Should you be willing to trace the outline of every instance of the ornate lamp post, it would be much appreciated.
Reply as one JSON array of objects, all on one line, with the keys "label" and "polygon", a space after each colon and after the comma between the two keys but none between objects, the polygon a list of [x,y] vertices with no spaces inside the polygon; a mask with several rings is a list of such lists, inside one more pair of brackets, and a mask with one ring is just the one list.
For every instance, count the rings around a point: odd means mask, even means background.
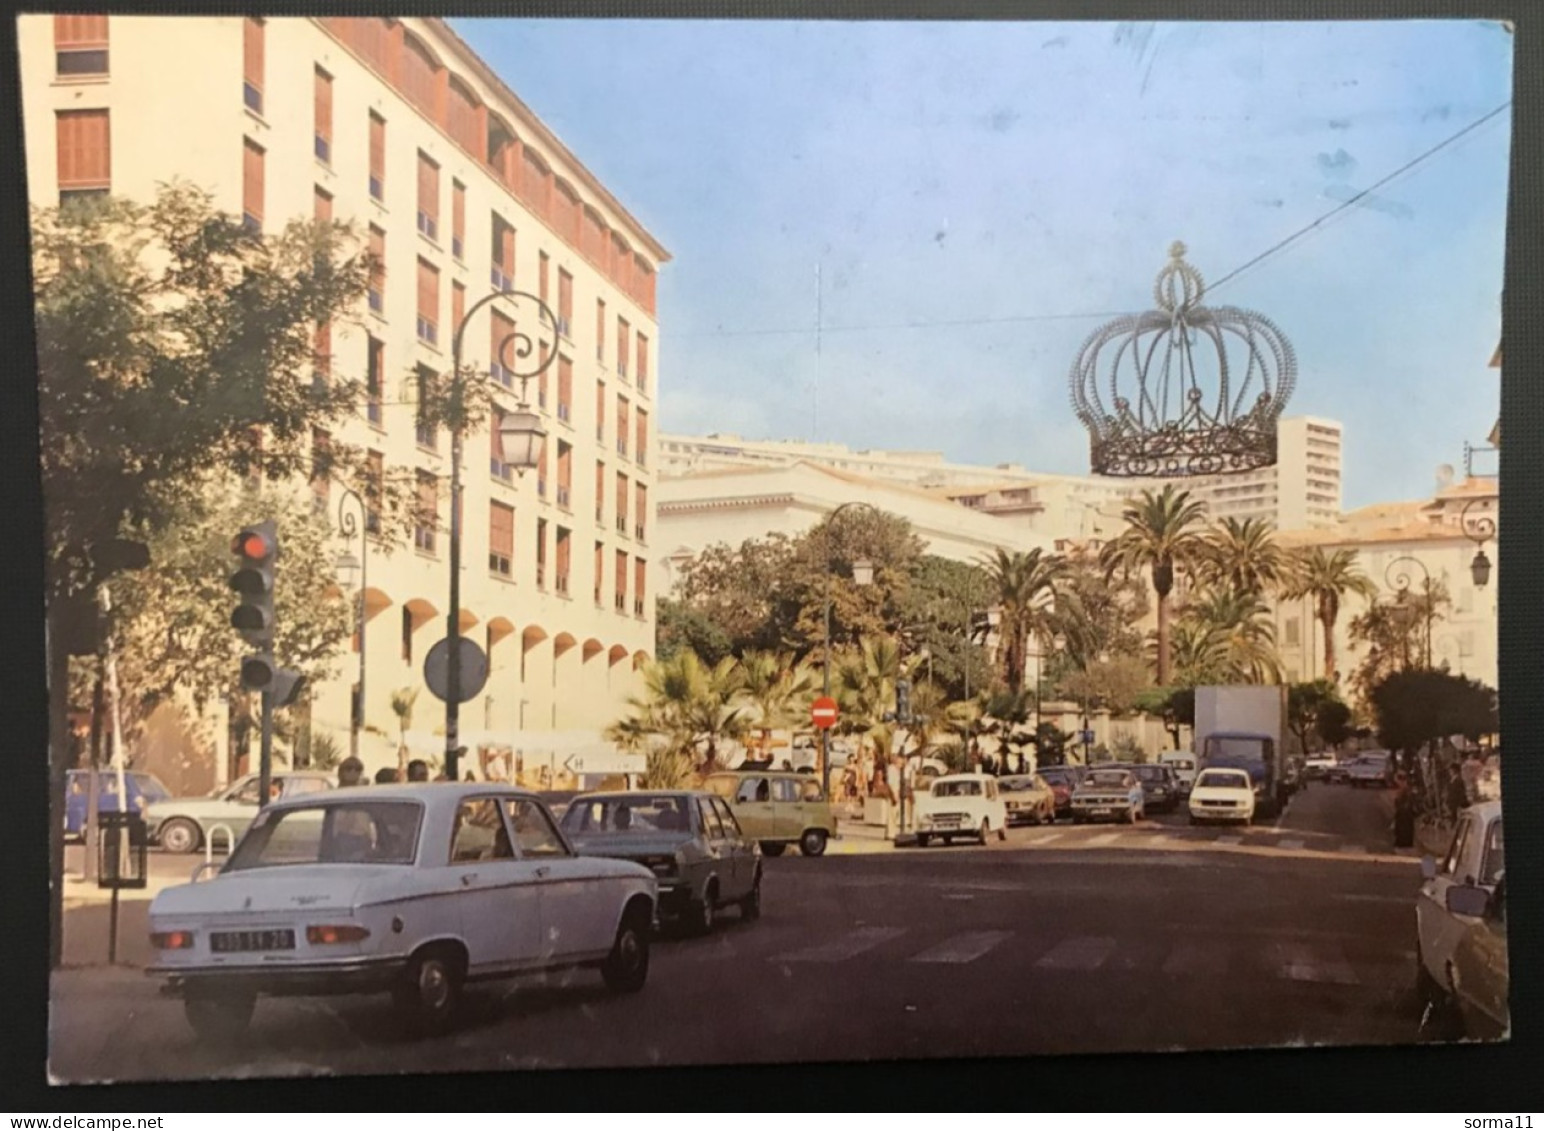
[{"label": "ornate lamp post", "polygon": [[[829,697],[831,693],[832,580],[831,532],[838,516],[850,509],[866,509],[878,515],[878,509],[864,502],[853,501],[840,505],[827,516],[823,538],[826,562],[825,579],[823,676],[823,695]],[[823,728],[821,734],[820,758],[821,766],[820,775],[825,796],[830,796],[829,728]],[[872,582],[874,574],[873,564],[864,558],[852,562],[854,583],[860,586],[867,586]]]},{"label": "ornate lamp post", "polygon": [[1472,580],[1476,587],[1483,588],[1487,586],[1492,569],[1492,563],[1484,551],[1485,544],[1497,534],[1496,522],[1488,516],[1476,516],[1472,521],[1469,517],[1470,508],[1481,500],[1475,499],[1465,505],[1460,516],[1460,524],[1466,537],[1477,545],[1478,549],[1470,565]]},{"label": "ornate lamp post", "polygon": [[1277,460],[1277,422],[1295,385],[1296,363],[1291,343],[1270,320],[1254,312],[1233,307],[1202,307],[1205,289],[1201,273],[1184,261],[1185,245],[1176,241],[1154,287],[1157,310],[1117,318],[1094,332],[1085,342],[1070,372],[1071,399],[1077,416],[1090,434],[1092,472],[1116,477],[1171,478],[1243,472],[1274,465]]},{"label": "ornate lamp post", "polygon": [[[357,533],[360,541],[359,556],[357,561],[350,552],[340,557],[337,563],[338,570],[345,575],[345,584],[353,588],[353,574],[357,570],[359,577],[356,617],[359,657],[358,677],[351,700],[350,756],[358,759],[360,751],[361,733],[365,720],[367,651],[366,643],[369,511],[362,497],[353,489],[343,488],[339,503],[339,530],[350,541]],[[357,514],[346,506],[351,500],[357,507]]]},{"label": "ornate lamp post", "polygon": [[[507,288],[487,295],[468,309],[454,332],[452,352],[453,365],[450,394],[451,459],[450,588],[447,622],[447,680],[444,771],[451,782],[459,778],[459,710],[461,703],[460,590],[462,518],[461,462],[466,417],[467,379],[473,375],[463,372],[462,355],[465,331],[482,307],[503,299],[516,303],[527,299],[536,306],[542,325],[555,328],[558,320],[538,296]],[[514,329],[494,347],[494,359],[508,379],[521,381],[520,399],[515,411],[501,414],[498,426],[504,463],[518,474],[537,466],[546,434],[537,415],[531,411],[525,395],[529,380],[543,372],[558,355],[555,348],[541,358],[535,336]],[[528,370],[521,370],[512,359],[527,359],[536,352],[539,364]]]},{"label": "ornate lamp post", "polygon": [[[1418,568],[1425,581],[1427,602],[1425,644],[1425,667],[1431,669],[1432,626],[1434,611],[1431,600],[1431,576],[1427,567],[1417,558],[1406,555],[1396,558],[1390,562],[1385,574],[1385,582],[1396,590],[1396,601],[1401,608],[1410,608],[1406,604],[1411,582],[1410,576],[1407,572],[1393,573],[1394,567],[1407,563]],[[1406,647],[1406,665],[1408,668],[1408,641]]]}]

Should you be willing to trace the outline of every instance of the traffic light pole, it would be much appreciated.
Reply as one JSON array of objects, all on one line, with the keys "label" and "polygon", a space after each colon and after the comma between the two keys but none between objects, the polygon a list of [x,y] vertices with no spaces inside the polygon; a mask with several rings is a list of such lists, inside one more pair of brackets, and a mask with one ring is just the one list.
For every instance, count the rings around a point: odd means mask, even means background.
[{"label": "traffic light pole", "polygon": [[273,714],[273,693],[265,689],[261,694],[261,715],[259,807],[268,805],[271,786],[272,770]]},{"label": "traffic light pole", "polygon": [[[447,619],[448,661],[445,735],[446,741],[444,766],[447,779],[453,782],[459,780],[459,709],[461,697],[460,625],[461,541],[461,471],[463,436],[458,426],[452,433],[450,502],[451,506],[449,559],[450,579],[450,609]],[[458,331],[454,358],[456,393],[460,394],[460,335]]]}]

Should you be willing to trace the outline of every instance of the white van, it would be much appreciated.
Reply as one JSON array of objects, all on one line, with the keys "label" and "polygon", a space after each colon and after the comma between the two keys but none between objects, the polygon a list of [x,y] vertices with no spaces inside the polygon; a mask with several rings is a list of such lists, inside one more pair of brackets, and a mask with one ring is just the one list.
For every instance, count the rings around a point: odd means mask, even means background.
[{"label": "white van", "polygon": [[1189,794],[1193,788],[1197,775],[1196,756],[1190,751],[1167,751],[1160,754],[1157,760],[1158,764],[1168,766],[1176,779],[1182,794]]}]

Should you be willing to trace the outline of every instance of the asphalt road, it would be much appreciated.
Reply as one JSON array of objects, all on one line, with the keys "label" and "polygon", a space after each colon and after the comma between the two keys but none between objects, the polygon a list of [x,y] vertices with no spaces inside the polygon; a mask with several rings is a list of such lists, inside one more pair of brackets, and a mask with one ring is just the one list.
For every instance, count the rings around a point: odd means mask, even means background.
[{"label": "asphalt road", "polygon": [[[51,1073],[69,1081],[835,1060],[1414,1042],[1419,1035],[1414,993],[1414,860],[1308,847],[1315,834],[1291,824],[1346,820],[1368,833],[1386,825],[1381,794],[1318,786],[1299,797],[1280,830],[1254,830],[1254,844],[1199,837],[1163,818],[1133,830],[1051,829],[1017,831],[1008,843],[818,859],[767,860],[764,917],[750,924],[727,918],[707,939],[665,938],[656,942],[649,985],[637,996],[613,997],[590,972],[473,991],[463,1028],[439,1040],[411,1041],[402,1034],[383,999],[264,1000],[246,1040],[225,1050],[200,1043],[186,1026],[178,1001],[157,995],[154,982],[129,967],[64,970],[55,976]],[[103,908],[73,910],[76,926]]]}]

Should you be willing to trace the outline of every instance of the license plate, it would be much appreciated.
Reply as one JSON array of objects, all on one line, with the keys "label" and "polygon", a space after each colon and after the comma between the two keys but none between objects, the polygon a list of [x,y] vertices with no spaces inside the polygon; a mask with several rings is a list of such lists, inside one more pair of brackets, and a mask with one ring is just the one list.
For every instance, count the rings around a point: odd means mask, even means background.
[{"label": "license plate", "polygon": [[228,932],[215,932],[210,935],[211,951],[215,953],[230,953],[295,950],[295,931],[287,929],[274,929]]},{"label": "license plate", "polygon": [[1091,810],[1092,815],[1101,816],[1110,815],[1113,810],[1109,808],[1096,808]]},{"label": "license plate", "polygon": [[937,827],[942,828],[958,828],[960,823],[956,820],[936,821]]}]

